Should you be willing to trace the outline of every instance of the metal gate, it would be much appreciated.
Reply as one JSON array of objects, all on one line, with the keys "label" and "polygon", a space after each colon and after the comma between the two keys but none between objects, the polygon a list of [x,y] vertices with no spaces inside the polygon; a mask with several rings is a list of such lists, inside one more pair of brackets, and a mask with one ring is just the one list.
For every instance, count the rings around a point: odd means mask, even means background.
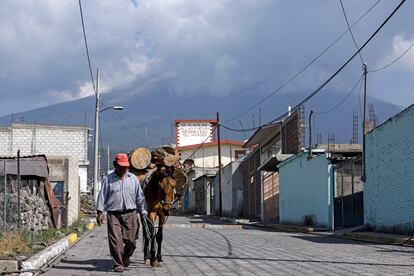
[{"label": "metal gate", "polygon": [[363,209],[363,183],[361,179],[362,173],[362,159],[357,159],[349,162],[337,164],[334,168],[335,172],[334,197],[334,225],[335,229],[344,228],[362,225],[364,224]]}]

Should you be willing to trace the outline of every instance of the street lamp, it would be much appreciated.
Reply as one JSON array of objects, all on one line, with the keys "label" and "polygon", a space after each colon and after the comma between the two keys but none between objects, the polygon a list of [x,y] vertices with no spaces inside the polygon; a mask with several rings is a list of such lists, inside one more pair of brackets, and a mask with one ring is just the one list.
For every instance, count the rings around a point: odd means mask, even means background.
[{"label": "street lamp", "polygon": [[99,69],[97,69],[96,90],[96,97],[95,118],[95,126],[94,147],[94,173],[93,190],[93,194],[95,201],[97,200],[98,192],[98,152],[99,130],[99,114],[102,112],[110,109],[115,110],[121,110],[125,109],[121,106],[115,106],[107,107],[101,110],[100,109],[99,88],[98,90],[99,80]]}]

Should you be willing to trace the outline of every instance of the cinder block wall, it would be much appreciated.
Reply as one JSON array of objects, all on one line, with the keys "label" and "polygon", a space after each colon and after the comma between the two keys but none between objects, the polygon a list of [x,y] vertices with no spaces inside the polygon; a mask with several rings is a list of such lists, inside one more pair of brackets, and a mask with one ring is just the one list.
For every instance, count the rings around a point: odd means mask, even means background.
[{"label": "cinder block wall", "polygon": [[414,104],[375,129],[366,136],[366,181],[364,189],[364,216],[366,224],[380,231],[388,231],[404,233],[414,232]]}]

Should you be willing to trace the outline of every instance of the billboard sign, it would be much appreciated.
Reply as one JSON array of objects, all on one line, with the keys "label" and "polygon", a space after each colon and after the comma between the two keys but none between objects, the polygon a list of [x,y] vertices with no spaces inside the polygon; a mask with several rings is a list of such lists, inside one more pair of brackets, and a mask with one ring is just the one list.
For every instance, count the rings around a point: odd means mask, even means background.
[{"label": "billboard sign", "polygon": [[175,120],[176,130],[176,138],[177,146],[180,147],[205,143],[214,142],[214,134],[213,129],[216,121],[210,120]]}]

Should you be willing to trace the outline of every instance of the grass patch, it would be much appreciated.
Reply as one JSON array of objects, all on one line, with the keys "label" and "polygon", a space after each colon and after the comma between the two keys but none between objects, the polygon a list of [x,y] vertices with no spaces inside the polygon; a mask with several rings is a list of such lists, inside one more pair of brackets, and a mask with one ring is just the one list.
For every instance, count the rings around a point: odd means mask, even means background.
[{"label": "grass patch", "polygon": [[4,233],[0,235],[0,258],[3,259],[8,259],[12,258],[17,255],[23,255],[27,254],[31,252],[31,248],[25,239],[26,238],[22,235],[17,233]]},{"label": "grass patch", "polygon": [[68,227],[59,229],[51,228],[44,230],[39,233],[35,235],[30,232],[18,233],[8,232],[0,234],[0,259],[14,259],[15,256],[22,255],[29,257],[54,243],[60,239],[72,233],[77,233],[78,235],[85,231],[85,227],[88,222],[84,220],[80,219]]}]

